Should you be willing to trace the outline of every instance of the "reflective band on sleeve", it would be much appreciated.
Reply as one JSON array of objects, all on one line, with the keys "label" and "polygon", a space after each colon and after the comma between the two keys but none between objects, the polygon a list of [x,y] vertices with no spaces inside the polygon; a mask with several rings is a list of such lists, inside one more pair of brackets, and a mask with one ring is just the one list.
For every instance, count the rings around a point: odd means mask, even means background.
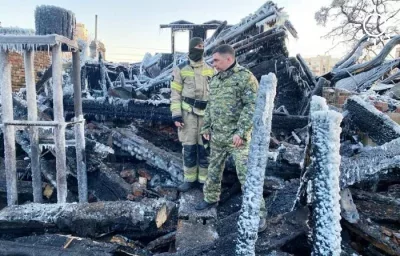
[{"label": "reflective band on sleeve", "polygon": [[180,84],[174,81],[171,83],[171,89],[173,89],[179,92],[181,92],[183,88],[184,87]]}]

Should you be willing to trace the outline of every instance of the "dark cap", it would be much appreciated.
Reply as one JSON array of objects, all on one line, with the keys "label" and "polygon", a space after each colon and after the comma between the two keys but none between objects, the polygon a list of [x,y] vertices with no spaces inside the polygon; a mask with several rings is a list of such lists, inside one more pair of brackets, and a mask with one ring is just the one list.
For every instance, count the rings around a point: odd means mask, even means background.
[{"label": "dark cap", "polygon": [[199,37],[193,37],[190,41],[189,46],[189,50],[194,48],[198,45],[200,44],[204,44],[203,39]]}]

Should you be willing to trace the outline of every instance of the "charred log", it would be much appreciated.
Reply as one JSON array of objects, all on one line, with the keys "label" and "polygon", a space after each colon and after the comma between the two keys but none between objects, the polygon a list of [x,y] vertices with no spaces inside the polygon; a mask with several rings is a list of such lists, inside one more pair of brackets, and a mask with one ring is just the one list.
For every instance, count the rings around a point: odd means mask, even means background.
[{"label": "charred log", "polygon": [[[99,120],[103,120],[107,118],[111,119],[115,118],[128,120],[137,119],[148,121],[154,121],[164,123],[172,123],[169,105],[169,101],[165,102],[161,101],[153,101],[129,100],[115,100],[111,103],[103,97],[102,100],[82,99],[83,112],[85,116],[93,117]],[[74,103],[72,99],[64,99],[64,108],[67,113],[72,115],[74,112]]]},{"label": "charred log", "polygon": [[396,168],[400,167],[400,138],[379,146],[368,149],[365,149],[360,153],[352,157],[342,157],[341,160],[340,173],[341,171],[340,180],[340,186],[343,188],[365,180],[374,179],[376,174],[383,174]]},{"label": "charred log", "polygon": [[390,118],[390,117],[376,109],[373,105],[366,102],[357,96],[353,96],[348,99],[345,108],[351,116],[351,121],[363,132],[367,133],[372,140],[379,145],[382,145],[395,139],[400,137],[400,126]]},{"label": "charred log", "polygon": [[132,130],[126,129],[116,129],[113,133],[114,144],[130,154],[140,160],[145,160],[147,164],[162,169],[170,174],[171,178],[174,182],[179,182],[183,180],[183,171],[182,162],[180,156],[163,150],[155,146],[151,143],[147,141],[135,134]]},{"label": "charred log", "polygon": [[378,55],[373,59],[367,62],[355,65],[332,72],[334,76],[332,82],[335,82],[347,77],[367,71],[382,64],[384,61],[386,57],[392,50],[395,46],[399,44],[400,40],[400,36],[395,36],[387,43]]},{"label": "charred log", "polygon": [[[300,236],[305,235],[307,228],[306,222],[308,213],[307,209],[302,208],[293,212],[267,220],[268,226],[267,230],[259,235],[259,237],[256,243],[256,255],[264,255],[272,252],[291,242]],[[221,224],[224,227],[220,227],[219,233],[225,235],[220,237],[216,242],[175,253],[166,253],[158,254],[161,256],[210,256],[231,255],[235,255],[235,242],[238,234],[236,233],[237,227],[232,228],[232,223],[236,223],[238,219],[239,214],[237,213],[230,216],[225,219],[221,220]]]},{"label": "charred log", "polygon": [[[162,199],[156,200],[146,199],[139,202],[133,202],[123,201],[76,204],[48,204],[50,205],[30,204],[4,208],[0,213],[0,220],[4,223],[20,223],[35,222],[44,229],[49,225],[54,225],[61,232],[70,232],[82,236],[95,237],[103,233],[116,232],[139,232],[145,233],[152,229],[161,227],[166,221],[175,204]],[[29,227],[24,231],[29,234]]]},{"label": "charred log", "polygon": [[360,214],[361,218],[357,223],[352,224],[347,222],[348,221],[343,221],[343,226],[351,232],[362,238],[375,247],[389,255],[400,255],[400,247],[398,243],[394,242],[392,238],[393,238],[395,231],[387,228],[382,227],[373,222],[369,221],[365,215]]},{"label": "charred log", "polygon": [[360,190],[352,189],[352,193],[356,204],[358,209],[366,216],[370,219],[377,222],[383,222],[396,223],[400,224],[400,215],[398,214],[400,211],[400,199],[381,194],[382,193],[372,193]]}]

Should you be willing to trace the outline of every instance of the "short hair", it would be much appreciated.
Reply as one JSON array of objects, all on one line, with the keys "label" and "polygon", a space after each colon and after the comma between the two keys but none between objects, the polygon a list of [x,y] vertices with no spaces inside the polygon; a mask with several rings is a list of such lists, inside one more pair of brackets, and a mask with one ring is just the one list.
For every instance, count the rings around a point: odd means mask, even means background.
[{"label": "short hair", "polygon": [[223,44],[217,47],[213,50],[212,54],[218,53],[221,54],[228,54],[232,56],[233,57],[235,57],[235,50],[230,45],[226,44]]}]

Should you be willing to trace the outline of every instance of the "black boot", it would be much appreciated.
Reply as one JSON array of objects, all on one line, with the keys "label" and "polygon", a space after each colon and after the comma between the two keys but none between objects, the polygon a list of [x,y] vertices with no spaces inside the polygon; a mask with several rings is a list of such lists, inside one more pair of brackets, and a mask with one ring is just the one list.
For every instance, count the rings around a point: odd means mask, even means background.
[{"label": "black boot", "polygon": [[261,217],[259,223],[258,229],[258,233],[260,233],[264,231],[265,231],[266,227],[267,229],[267,225],[266,218],[262,217]]},{"label": "black boot", "polygon": [[195,206],[195,210],[199,211],[209,209],[215,206],[217,206],[218,202],[211,203],[205,202],[207,201],[202,200],[200,203]]},{"label": "black boot", "polygon": [[203,191],[204,183],[202,183],[198,182],[198,185],[197,185],[200,190]]},{"label": "black boot", "polygon": [[178,189],[181,192],[186,192],[190,190],[191,188],[195,187],[195,183],[193,182],[185,182],[179,186]]}]

